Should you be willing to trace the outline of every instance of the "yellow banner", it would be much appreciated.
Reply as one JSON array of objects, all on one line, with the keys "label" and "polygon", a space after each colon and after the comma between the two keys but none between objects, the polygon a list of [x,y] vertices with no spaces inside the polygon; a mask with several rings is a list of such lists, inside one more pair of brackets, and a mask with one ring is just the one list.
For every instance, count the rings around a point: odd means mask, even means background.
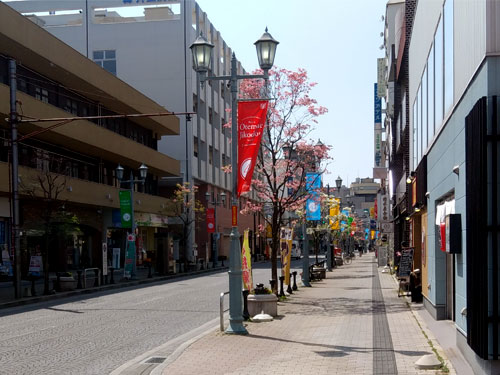
[{"label": "yellow banner", "polygon": [[266,238],[272,238],[272,229],[271,225],[267,224],[266,229]]},{"label": "yellow banner", "polygon": [[284,227],[280,231],[280,242],[281,256],[282,274],[285,278],[285,284],[290,285],[290,272],[291,254],[293,235],[293,229]]},{"label": "yellow banner", "polygon": [[330,225],[332,230],[336,230],[340,229],[340,223],[338,219],[332,219],[340,214],[340,199],[338,198],[333,198],[333,204],[331,207],[329,211],[330,221]]},{"label": "yellow banner", "polygon": [[250,291],[253,289],[252,271],[251,266],[251,256],[249,244],[249,229],[244,230],[244,236],[242,250],[242,272],[243,288]]}]

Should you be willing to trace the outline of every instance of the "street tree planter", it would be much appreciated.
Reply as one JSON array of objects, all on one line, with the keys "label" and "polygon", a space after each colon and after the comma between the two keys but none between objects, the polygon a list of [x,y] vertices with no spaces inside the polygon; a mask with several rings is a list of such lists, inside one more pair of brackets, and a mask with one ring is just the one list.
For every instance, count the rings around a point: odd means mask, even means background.
[{"label": "street tree planter", "polygon": [[250,294],[247,299],[248,305],[248,311],[250,316],[252,317],[263,312],[273,317],[277,317],[277,303],[278,299],[275,294]]},{"label": "street tree planter", "polygon": [[61,276],[59,280],[59,285],[60,291],[71,291],[75,289],[76,289],[77,284],[77,280],[76,280],[71,276],[66,276],[68,277]]}]

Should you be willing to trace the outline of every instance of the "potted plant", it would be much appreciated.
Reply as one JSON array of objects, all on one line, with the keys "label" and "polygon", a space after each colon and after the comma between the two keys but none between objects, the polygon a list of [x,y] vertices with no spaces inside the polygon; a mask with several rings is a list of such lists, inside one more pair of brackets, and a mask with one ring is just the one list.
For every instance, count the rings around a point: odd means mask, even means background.
[{"label": "potted plant", "polygon": [[73,277],[72,273],[68,272],[64,272],[60,274],[59,279],[59,287],[60,291],[70,291],[75,289],[77,285],[77,281]]},{"label": "potted plant", "polygon": [[275,294],[273,294],[271,290],[267,288],[265,288],[263,284],[258,284],[252,292],[247,298],[249,315],[252,317],[263,312],[264,313],[276,317],[277,315],[277,305],[278,299]]}]

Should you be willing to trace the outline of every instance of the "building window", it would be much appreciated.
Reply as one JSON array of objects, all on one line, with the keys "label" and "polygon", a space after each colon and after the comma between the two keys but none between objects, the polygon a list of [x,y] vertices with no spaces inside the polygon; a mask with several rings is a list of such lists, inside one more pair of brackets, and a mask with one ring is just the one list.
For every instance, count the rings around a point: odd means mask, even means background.
[{"label": "building window", "polygon": [[436,31],[434,46],[435,60],[434,72],[435,74],[435,126],[436,130],[440,128],[443,120],[443,92],[444,88],[443,87],[444,82],[443,75],[443,31],[442,20],[440,20],[438,27]]},{"label": "building window", "polygon": [[48,90],[40,88],[41,87],[36,87],[35,90],[35,98],[45,103],[48,103],[49,101],[48,94]]},{"label": "building window", "polygon": [[193,145],[194,155],[196,157],[198,157],[198,138],[196,137],[194,137],[194,147]]},{"label": "building window", "polygon": [[435,125],[434,102],[434,47],[432,47],[429,56],[427,65],[428,67],[428,138],[430,142],[435,134]]},{"label": "building window", "polygon": [[209,164],[212,165],[213,163],[213,147],[211,146],[209,146]]},{"label": "building window", "polygon": [[428,141],[427,135],[428,133],[427,129],[428,129],[427,119],[428,121],[428,112],[427,114],[428,108],[428,84],[427,86],[428,79],[427,68],[426,68],[423,75],[422,82],[422,119],[421,123],[422,127],[422,157],[424,154],[427,149]]},{"label": "building window", "polygon": [[116,75],[116,50],[97,50],[93,52],[93,61],[109,72]]},{"label": "building window", "polygon": [[193,94],[193,112],[197,113],[198,111],[198,98],[196,94]]},{"label": "building window", "polygon": [[78,109],[77,102],[71,99],[67,98],[65,101],[64,110],[73,114],[76,116],[78,115]]},{"label": "building window", "polygon": [[209,124],[212,124],[213,122],[213,111],[211,107],[209,107]]},{"label": "building window", "polygon": [[27,83],[26,80],[23,79],[19,79],[18,82],[18,90],[24,92],[24,93],[28,93]]},{"label": "building window", "polygon": [[453,35],[454,31],[453,22],[453,0],[446,0],[443,11],[444,29],[444,112],[446,115],[453,105],[454,82],[453,81],[454,70],[453,65],[454,65],[453,54],[454,53],[453,44],[454,40]]}]

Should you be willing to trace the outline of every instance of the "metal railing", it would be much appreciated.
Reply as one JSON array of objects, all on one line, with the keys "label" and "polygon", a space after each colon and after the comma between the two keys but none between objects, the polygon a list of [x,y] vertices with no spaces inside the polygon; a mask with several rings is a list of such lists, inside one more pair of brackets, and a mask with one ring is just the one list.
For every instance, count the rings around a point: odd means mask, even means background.
[{"label": "metal railing", "polygon": [[220,331],[223,332],[224,332],[224,320],[223,316],[225,311],[227,311],[228,310],[224,310],[224,296],[229,294],[229,291],[228,291],[220,294]]}]

